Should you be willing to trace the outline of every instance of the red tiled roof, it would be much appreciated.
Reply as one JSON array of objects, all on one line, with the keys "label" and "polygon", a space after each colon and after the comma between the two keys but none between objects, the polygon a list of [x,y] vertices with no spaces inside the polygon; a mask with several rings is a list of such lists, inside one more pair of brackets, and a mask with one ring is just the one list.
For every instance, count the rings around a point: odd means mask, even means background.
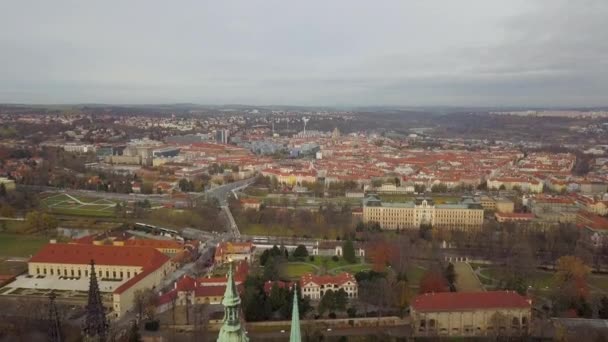
[{"label": "red tiled roof", "polygon": [[178,280],[175,284],[175,288],[179,291],[183,291],[190,290],[194,289],[196,285],[196,280],[193,278],[186,275],[183,276],[183,277]]},{"label": "red tiled roof", "polygon": [[332,284],[341,285],[349,281],[356,283],[356,281],[352,274],[345,272],[334,276],[330,275],[320,276],[313,275],[312,273],[304,274],[301,278],[301,286],[304,286],[309,283],[314,283],[319,285]]},{"label": "red tiled roof", "polygon": [[531,301],[527,298],[511,291],[491,291],[487,292],[456,292],[428,293],[415,297],[411,305],[414,310],[422,312],[468,310],[483,309],[506,308],[531,308]]},{"label": "red tiled roof", "polygon": [[170,259],[155,249],[147,247],[135,247],[104,245],[103,246],[80,244],[59,244],[49,243],[30,259],[30,262],[44,263],[77,264],[88,264],[93,260],[99,265],[133,266],[148,267],[161,265]]}]

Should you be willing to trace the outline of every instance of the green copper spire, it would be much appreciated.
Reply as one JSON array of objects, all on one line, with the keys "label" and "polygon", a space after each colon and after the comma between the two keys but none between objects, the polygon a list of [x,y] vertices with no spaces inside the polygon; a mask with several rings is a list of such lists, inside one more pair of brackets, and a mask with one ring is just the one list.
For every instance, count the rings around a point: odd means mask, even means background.
[{"label": "green copper spire", "polygon": [[301,342],[301,337],[300,324],[299,315],[298,300],[297,287],[294,283],[294,294],[293,303],[292,316],[291,325],[290,338],[290,342]]},{"label": "green copper spire", "polygon": [[249,340],[241,326],[239,315],[240,311],[240,305],[241,301],[234,282],[232,267],[232,263],[230,263],[229,272],[228,270],[226,290],[222,302],[225,312],[223,320],[223,324],[220,330],[217,341],[220,342],[248,342]]}]

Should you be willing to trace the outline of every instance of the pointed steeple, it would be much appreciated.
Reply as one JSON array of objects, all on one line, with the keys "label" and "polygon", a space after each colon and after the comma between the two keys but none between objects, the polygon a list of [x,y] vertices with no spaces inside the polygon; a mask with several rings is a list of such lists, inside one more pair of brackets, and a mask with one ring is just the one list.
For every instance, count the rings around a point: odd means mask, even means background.
[{"label": "pointed steeple", "polygon": [[52,291],[49,297],[49,331],[48,340],[52,342],[63,342],[63,336],[61,324],[57,309],[55,302],[56,295]]},{"label": "pointed steeple", "polygon": [[248,342],[249,340],[241,326],[240,315],[240,307],[241,301],[234,282],[232,266],[232,262],[231,261],[228,272],[226,288],[222,304],[224,307],[224,314],[223,323],[218,336],[217,342]]},{"label": "pointed steeple", "polygon": [[106,340],[109,326],[107,321],[104,307],[102,301],[96,276],[94,260],[91,260],[90,281],[88,296],[88,303],[86,307],[86,313],[84,331],[84,341],[94,341],[105,342]]},{"label": "pointed steeple", "polygon": [[298,298],[297,285],[294,284],[294,293],[291,324],[290,338],[289,342],[301,342],[301,337],[300,322],[299,315]]}]

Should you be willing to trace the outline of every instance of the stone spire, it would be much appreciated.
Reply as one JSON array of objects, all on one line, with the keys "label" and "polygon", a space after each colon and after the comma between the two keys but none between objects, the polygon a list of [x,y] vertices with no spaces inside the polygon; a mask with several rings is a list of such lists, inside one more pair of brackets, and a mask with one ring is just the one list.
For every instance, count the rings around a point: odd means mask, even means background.
[{"label": "stone spire", "polygon": [[224,313],[223,323],[218,336],[217,342],[248,342],[249,340],[241,326],[240,317],[240,307],[241,301],[234,282],[232,267],[232,262],[230,265],[227,277],[227,283],[225,293],[222,302],[225,314]]},{"label": "stone spire", "polygon": [[57,309],[55,302],[56,295],[52,291],[49,297],[49,331],[48,340],[52,342],[63,342],[63,336],[61,324]]},{"label": "stone spire", "polygon": [[300,320],[299,317],[298,298],[297,285],[294,284],[293,290],[294,290],[293,306],[292,311],[291,327],[290,336],[290,342],[301,342]]},{"label": "stone spire", "polygon": [[84,341],[91,341],[106,342],[108,331],[109,326],[106,317],[106,313],[102,301],[96,276],[94,260],[91,260],[90,281],[88,296],[88,303],[86,307],[86,313],[84,331]]}]

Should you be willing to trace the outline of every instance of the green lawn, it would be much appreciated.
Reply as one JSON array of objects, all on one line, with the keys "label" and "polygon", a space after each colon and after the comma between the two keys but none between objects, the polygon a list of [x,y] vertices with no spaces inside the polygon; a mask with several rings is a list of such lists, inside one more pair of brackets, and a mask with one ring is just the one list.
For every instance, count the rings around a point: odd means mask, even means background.
[{"label": "green lawn", "polygon": [[49,239],[41,236],[32,236],[4,233],[0,233],[0,256],[7,257],[28,257],[34,254],[44,245],[48,243]]},{"label": "green lawn", "polygon": [[371,265],[367,264],[355,264],[353,265],[349,265],[329,270],[329,272],[333,274],[337,274],[343,272],[348,272],[354,275],[355,274],[362,271],[367,271],[371,269]]},{"label": "green lawn", "polygon": [[[51,212],[57,214],[64,215],[79,216],[102,217],[109,217],[114,216],[114,210],[113,206],[116,202],[111,200],[103,199],[88,198],[80,196],[69,196],[66,194],[51,194],[51,195],[41,200],[41,204]],[[77,201],[84,203],[85,204],[78,203]]]},{"label": "green lawn", "polygon": [[349,265],[349,263],[342,258],[339,258],[338,261],[333,261],[332,257],[326,256],[315,256],[314,261],[310,262],[311,263],[319,267],[324,268],[327,270],[329,270],[333,269],[337,267]]},{"label": "green lawn", "polygon": [[297,279],[303,275],[307,273],[316,273],[316,269],[313,265],[309,264],[297,263],[287,263],[281,271],[282,276],[286,278],[293,279]]},{"label": "green lawn", "polygon": [[589,283],[593,286],[605,291],[608,292],[608,275],[591,275],[589,278]]},{"label": "green lawn", "polygon": [[409,284],[412,285],[418,286],[423,275],[425,274],[426,270],[418,266],[413,265],[413,266],[407,268],[406,274],[408,279]]},{"label": "green lawn", "polygon": [[[553,277],[554,273],[552,272],[540,270],[535,270],[533,274],[527,279],[529,284],[530,285],[537,289],[544,289],[551,286],[553,282]],[[501,269],[497,267],[492,266],[484,269],[480,274],[490,277],[494,279],[499,279],[501,271]]]}]

